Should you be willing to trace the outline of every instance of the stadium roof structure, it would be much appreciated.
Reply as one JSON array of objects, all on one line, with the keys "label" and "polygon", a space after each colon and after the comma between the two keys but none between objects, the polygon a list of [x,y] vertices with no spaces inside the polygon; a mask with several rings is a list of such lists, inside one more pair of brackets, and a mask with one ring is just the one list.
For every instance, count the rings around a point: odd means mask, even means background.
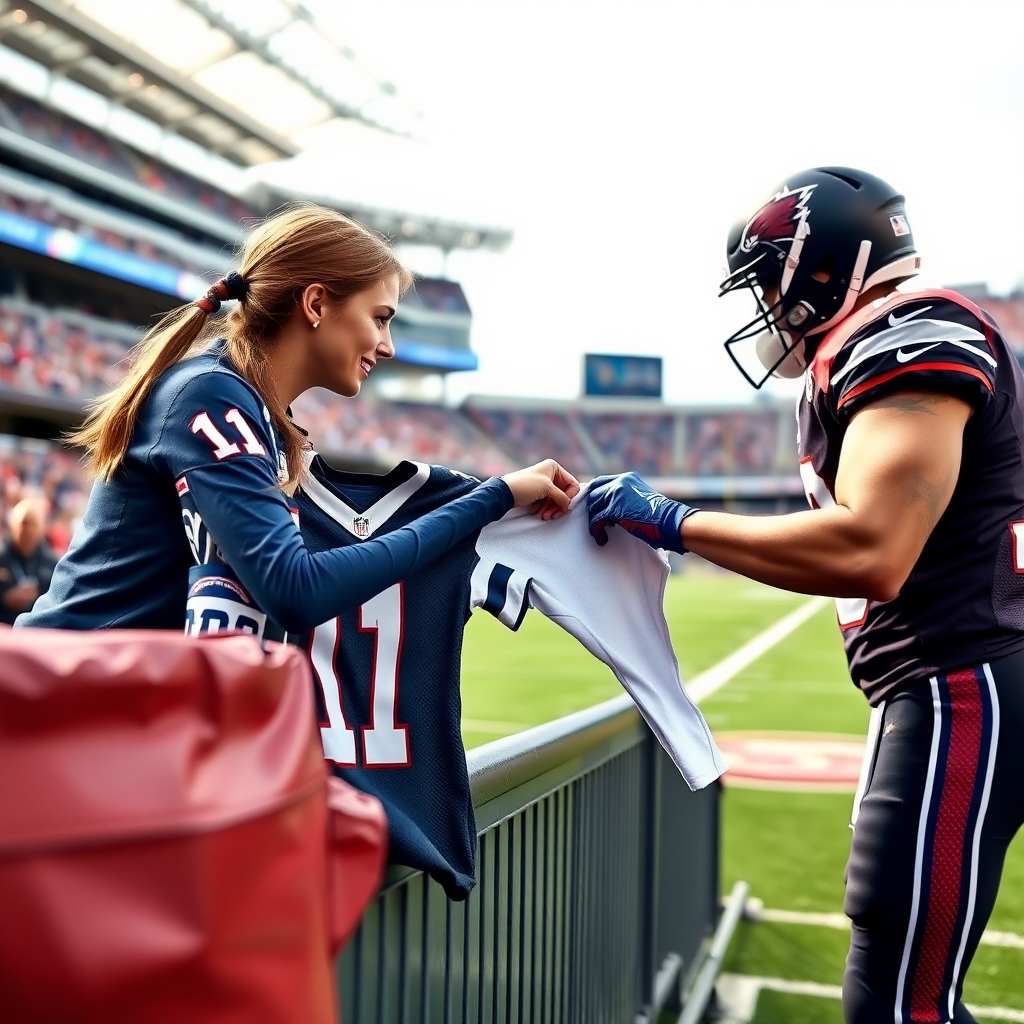
[{"label": "stadium roof structure", "polygon": [[422,116],[398,97],[394,87],[362,66],[352,51],[327,33],[307,8],[294,0],[43,0],[0,0],[0,43],[44,65],[52,73],[66,77],[243,167],[295,155],[301,150],[295,136],[303,130],[342,117],[394,134],[413,136]]}]

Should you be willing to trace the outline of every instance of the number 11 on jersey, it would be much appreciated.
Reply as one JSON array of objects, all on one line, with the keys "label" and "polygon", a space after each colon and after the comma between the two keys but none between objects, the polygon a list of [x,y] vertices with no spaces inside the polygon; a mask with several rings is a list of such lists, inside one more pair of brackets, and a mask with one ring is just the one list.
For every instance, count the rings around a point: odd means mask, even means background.
[{"label": "number 11 on jersey", "polygon": [[[359,631],[374,633],[374,655],[370,692],[369,725],[362,728],[363,765],[367,767],[404,767],[410,765],[408,727],[397,723],[398,683],[403,631],[403,593],[399,582],[359,607]],[[320,726],[325,758],[345,767],[357,767],[356,735],[345,719],[338,659],[342,643],[340,618],[335,618],[316,627],[312,635],[309,652],[314,672],[323,694],[327,723]]]}]

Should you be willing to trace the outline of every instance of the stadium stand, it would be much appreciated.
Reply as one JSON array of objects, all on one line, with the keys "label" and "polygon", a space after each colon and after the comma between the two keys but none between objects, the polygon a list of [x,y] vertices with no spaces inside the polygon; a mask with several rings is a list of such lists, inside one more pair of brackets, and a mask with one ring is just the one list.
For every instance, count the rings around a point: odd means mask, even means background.
[{"label": "stadium stand", "polygon": [[539,409],[510,406],[502,407],[480,406],[471,404],[463,408],[473,422],[486,434],[496,439],[515,456],[516,461],[523,464],[533,464],[545,458],[554,458],[575,474],[593,475],[597,470],[597,466],[584,447],[578,431],[580,416],[576,410]]},{"label": "stadium stand", "polygon": [[341,399],[319,388],[300,397],[294,406],[295,420],[308,430],[315,448],[323,454],[380,466],[389,466],[405,458],[452,467],[482,476],[499,475],[513,469],[511,461],[496,445],[456,411],[445,407],[406,402],[387,402],[367,396],[354,401]]},{"label": "stadium stand", "polygon": [[685,454],[686,472],[697,475],[767,474],[777,469],[779,413],[776,409],[766,412],[732,412],[721,414],[685,415],[687,445]]},{"label": "stadium stand", "polygon": [[157,161],[86,125],[6,87],[0,85],[0,125],[104,170],[118,175],[156,193],[172,197],[197,206],[235,223],[260,216],[260,212],[228,193]]},{"label": "stadium stand", "polygon": [[673,471],[675,420],[671,414],[644,414],[584,413],[579,421],[603,457],[602,472],[620,472],[632,469],[647,475],[667,475]]},{"label": "stadium stand", "polygon": [[136,338],[132,328],[122,324],[99,320],[70,310],[51,310],[11,298],[2,298],[0,302],[0,391],[86,400],[115,384],[120,377],[118,365]]},{"label": "stadium stand", "polygon": [[211,249],[205,250],[170,232],[134,222],[124,214],[63,194],[40,182],[36,184],[23,177],[16,177],[8,172],[0,171],[0,209],[43,225],[68,231],[80,238],[92,241],[197,275],[207,274],[214,270],[222,271],[230,256]]}]

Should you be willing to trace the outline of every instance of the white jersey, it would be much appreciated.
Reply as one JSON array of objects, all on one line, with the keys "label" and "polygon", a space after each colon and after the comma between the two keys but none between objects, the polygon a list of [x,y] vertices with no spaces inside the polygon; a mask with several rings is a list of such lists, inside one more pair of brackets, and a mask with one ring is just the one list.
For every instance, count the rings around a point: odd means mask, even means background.
[{"label": "white jersey", "polygon": [[621,529],[609,529],[607,545],[599,547],[590,535],[584,500],[586,489],[575,500],[568,515],[549,522],[517,509],[481,530],[475,548],[479,559],[471,580],[471,605],[488,609],[510,628],[516,629],[531,606],[570,633],[612,670],[693,791],[701,789],[717,779],[728,767],[703,716],[684,690],[663,609],[664,590],[669,572],[667,556]]}]

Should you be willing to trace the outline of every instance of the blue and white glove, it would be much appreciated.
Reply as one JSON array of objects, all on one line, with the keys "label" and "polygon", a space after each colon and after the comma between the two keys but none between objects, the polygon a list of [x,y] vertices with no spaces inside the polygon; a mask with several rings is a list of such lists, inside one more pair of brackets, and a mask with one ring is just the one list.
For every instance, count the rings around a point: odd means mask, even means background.
[{"label": "blue and white glove", "polygon": [[653,489],[635,472],[617,476],[604,476],[596,478],[587,496],[587,504],[590,532],[600,547],[607,543],[607,527],[617,525],[655,548],[663,548],[681,554],[685,553],[680,534],[681,523],[688,516],[700,510],[666,497]]}]

